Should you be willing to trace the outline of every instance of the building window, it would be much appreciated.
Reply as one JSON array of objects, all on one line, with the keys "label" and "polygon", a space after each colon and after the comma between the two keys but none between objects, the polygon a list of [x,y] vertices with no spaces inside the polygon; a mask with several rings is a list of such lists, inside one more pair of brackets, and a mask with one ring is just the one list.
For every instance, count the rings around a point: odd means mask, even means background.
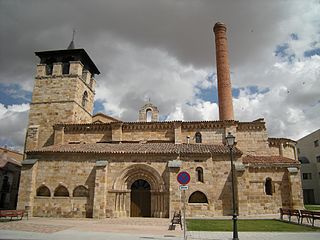
[{"label": "building window", "polygon": [[297,153],[300,154],[300,150],[301,149],[297,148]]},{"label": "building window", "polygon": [[195,137],[196,144],[197,143],[202,143],[202,136],[200,132],[196,132]]},{"label": "building window", "polygon": [[85,91],[82,98],[82,107],[86,107],[88,100],[88,95],[87,91]]},{"label": "building window", "polygon": [[195,191],[197,192],[192,193],[189,198],[188,203],[208,203],[208,202],[207,198],[205,194],[199,191]]},{"label": "building window", "polygon": [[272,180],[271,178],[267,178],[265,182],[265,191],[266,195],[272,195],[273,191]]},{"label": "building window", "polygon": [[67,188],[62,185],[60,185],[55,189],[54,194],[54,196],[65,197],[69,197],[69,193],[67,189]]},{"label": "building window", "polygon": [[200,182],[204,182],[203,177],[203,169],[201,167],[197,167],[196,169],[197,177],[197,181]]},{"label": "building window", "polygon": [[316,160],[319,164],[320,162],[320,155],[318,156],[316,156]]},{"label": "building window", "polygon": [[48,187],[44,185],[41,186],[37,189],[36,194],[37,196],[50,197],[51,195],[51,193]]},{"label": "building window", "polygon": [[312,179],[312,173],[303,173],[303,180],[308,180]]},{"label": "building window", "polygon": [[319,145],[319,140],[315,140],[314,143],[314,147],[318,147]]},{"label": "building window", "polygon": [[74,189],[73,193],[73,197],[88,197],[89,195],[88,189],[86,187],[82,186],[78,186]]}]

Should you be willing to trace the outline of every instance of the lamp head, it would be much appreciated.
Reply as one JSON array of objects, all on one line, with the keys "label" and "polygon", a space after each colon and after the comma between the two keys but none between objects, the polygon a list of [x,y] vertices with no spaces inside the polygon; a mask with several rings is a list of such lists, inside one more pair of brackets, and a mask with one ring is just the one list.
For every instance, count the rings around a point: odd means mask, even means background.
[{"label": "lamp head", "polygon": [[235,144],[235,137],[229,132],[225,139],[226,139],[226,145],[230,148],[232,148]]}]

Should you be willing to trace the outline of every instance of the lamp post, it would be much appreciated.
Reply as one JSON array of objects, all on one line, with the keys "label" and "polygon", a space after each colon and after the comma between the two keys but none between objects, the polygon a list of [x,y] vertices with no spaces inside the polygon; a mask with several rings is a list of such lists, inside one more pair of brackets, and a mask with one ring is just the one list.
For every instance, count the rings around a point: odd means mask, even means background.
[{"label": "lamp post", "polygon": [[235,144],[235,137],[229,132],[225,139],[226,139],[226,143],[229,149],[230,154],[231,166],[231,172],[232,190],[232,195],[233,219],[232,217],[233,223],[233,240],[238,240],[239,238],[238,239],[237,221],[237,213],[235,199],[235,191],[234,174],[234,170],[233,157],[233,153],[232,151]]}]

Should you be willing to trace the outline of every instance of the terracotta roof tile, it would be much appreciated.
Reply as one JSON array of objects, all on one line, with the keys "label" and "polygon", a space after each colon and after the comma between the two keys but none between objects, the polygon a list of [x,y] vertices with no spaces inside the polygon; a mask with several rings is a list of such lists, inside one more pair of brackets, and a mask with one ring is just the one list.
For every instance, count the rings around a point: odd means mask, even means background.
[{"label": "terracotta roof tile", "polygon": [[287,158],[288,157],[276,156],[254,156],[248,155],[243,158],[243,163],[245,164],[256,165],[260,165],[273,164],[271,165],[278,164],[299,164],[299,162],[293,159]]},{"label": "terracotta roof tile", "polygon": [[[93,143],[89,144],[74,144],[54,145],[33,150],[27,153],[43,153],[47,152],[74,153],[96,153],[119,154],[178,154],[180,151],[180,154],[225,154],[229,153],[229,149],[226,146],[222,145],[196,144],[185,144],[163,143]],[[235,148],[235,154],[243,154],[239,149]]]}]

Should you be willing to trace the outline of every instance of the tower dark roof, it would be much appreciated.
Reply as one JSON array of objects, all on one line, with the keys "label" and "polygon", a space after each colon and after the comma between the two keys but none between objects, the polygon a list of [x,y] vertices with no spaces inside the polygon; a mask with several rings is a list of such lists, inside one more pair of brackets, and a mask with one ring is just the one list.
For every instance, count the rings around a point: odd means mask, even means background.
[{"label": "tower dark roof", "polygon": [[55,62],[77,61],[81,61],[81,62],[84,66],[84,68],[88,70],[93,74],[100,74],[100,72],[85,50],[83,49],[72,49],[72,45],[74,48],[74,44],[72,40],[68,48],[69,49],[61,50],[55,50],[47,51],[35,52],[35,55],[39,57],[40,59],[40,63],[43,64],[51,64]]}]

